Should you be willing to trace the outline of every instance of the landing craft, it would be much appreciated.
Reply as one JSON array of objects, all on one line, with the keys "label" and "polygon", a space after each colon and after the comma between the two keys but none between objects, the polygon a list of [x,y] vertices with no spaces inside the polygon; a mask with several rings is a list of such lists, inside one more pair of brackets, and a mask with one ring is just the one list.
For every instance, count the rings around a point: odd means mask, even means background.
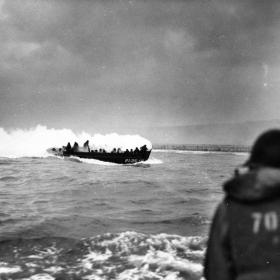
[{"label": "landing craft", "polygon": [[120,164],[128,164],[135,163],[148,160],[152,149],[148,150],[147,146],[145,145],[141,147],[134,150],[130,150],[122,151],[119,149],[114,149],[110,152],[105,151],[104,149],[94,150],[89,147],[89,141],[86,141],[83,146],[84,147],[80,147],[76,141],[72,148],[70,143],[60,148],[48,148],[47,152],[54,155],[64,157],[68,157],[73,156],[81,158],[100,160],[100,161],[109,162]]}]

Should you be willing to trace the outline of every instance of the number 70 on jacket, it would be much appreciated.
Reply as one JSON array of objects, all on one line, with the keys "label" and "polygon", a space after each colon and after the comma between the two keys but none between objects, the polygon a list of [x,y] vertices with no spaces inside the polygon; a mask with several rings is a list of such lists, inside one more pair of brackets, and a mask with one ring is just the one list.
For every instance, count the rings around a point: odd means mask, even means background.
[{"label": "number 70 on jacket", "polygon": [[278,220],[278,216],[276,212],[274,211],[270,211],[272,212],[261,213],[263,212],[253,212],[251,216],[253,220],[253,226],[252,230],[254,234],[258,234],[262,226],[267,231],[274,231],[278,229],[278,224],[279,224]]}]

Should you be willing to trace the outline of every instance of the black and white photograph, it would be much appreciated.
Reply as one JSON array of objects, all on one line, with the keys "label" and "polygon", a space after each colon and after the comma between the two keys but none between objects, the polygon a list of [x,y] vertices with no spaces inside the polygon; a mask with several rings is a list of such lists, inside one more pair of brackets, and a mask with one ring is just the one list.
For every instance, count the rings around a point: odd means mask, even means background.
[{"label": "black and white photograph", "polygon": [[280,1],[273,0],[0,0],[0,280],[246,280],[280,280]]}]

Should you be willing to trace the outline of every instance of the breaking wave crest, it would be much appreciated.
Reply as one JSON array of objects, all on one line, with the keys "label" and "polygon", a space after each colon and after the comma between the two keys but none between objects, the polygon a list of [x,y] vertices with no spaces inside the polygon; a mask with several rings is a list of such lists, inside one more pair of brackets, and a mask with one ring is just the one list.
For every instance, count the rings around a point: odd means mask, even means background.
[{"label": "breaking wave crest", "polygon": [[155,158],[151,157],[144,163],[149,164],[161,164],[164,162],[162,160]]},{"label": "breaking wave crest", "polygon": [[87,140],[94,145],[97,149],[101,148],[110,151],[114,148],[121,148],[122,150],[131,149],[145,145],[150,149],[153,147],[150,141],[138,135],[121,135],[114,133],[103,135],[99,134],[91,135],[89,133],[83,132],[79,134],[75,134],[71,129],[51,129],[41,125],[37,125],[35,128],[31,128],[27,130],[19,129],[8,131],[0,127],[0,157],[7,157],[11,158],[24,157],[46,157],[49,155],[45,150],[51,147],[60,147],[67,144],[68,141],[73,144],[76,140],[81,145]]},{"label": "breaking wave crest", "polygon": [[83,239],[78,241],[72,239],[53,237],[27,240],[19,239],[1,242],[0,251],[2,257],[0,263],[0,276],[10,276],[25,279],[99,279],[105,280],[114,279],[123,280],[146,279],[164,279],[181,280],[185,279],[196,280],[202,279],[202,264],[205,251],[206,239],[201,237],[185,237],[177,235],[159,234],[155,235],[151,235],[134,232],[124,232],[117,234],[109,233],[90,238]]}]

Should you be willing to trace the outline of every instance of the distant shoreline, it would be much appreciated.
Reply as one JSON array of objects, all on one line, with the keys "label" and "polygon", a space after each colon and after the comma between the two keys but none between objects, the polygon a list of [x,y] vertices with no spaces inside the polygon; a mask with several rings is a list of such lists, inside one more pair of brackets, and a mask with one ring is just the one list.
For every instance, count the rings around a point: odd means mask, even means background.
[{"label": "distant shoreline", "polygon": [[196,151],[202,151],[223,152],[247,152],[251,151],[249,146],[235,145],[222,145],[202,144],[182,144],[178,145],[166,144],[153,144],[153,149],[171,150],[175,150]]}]

